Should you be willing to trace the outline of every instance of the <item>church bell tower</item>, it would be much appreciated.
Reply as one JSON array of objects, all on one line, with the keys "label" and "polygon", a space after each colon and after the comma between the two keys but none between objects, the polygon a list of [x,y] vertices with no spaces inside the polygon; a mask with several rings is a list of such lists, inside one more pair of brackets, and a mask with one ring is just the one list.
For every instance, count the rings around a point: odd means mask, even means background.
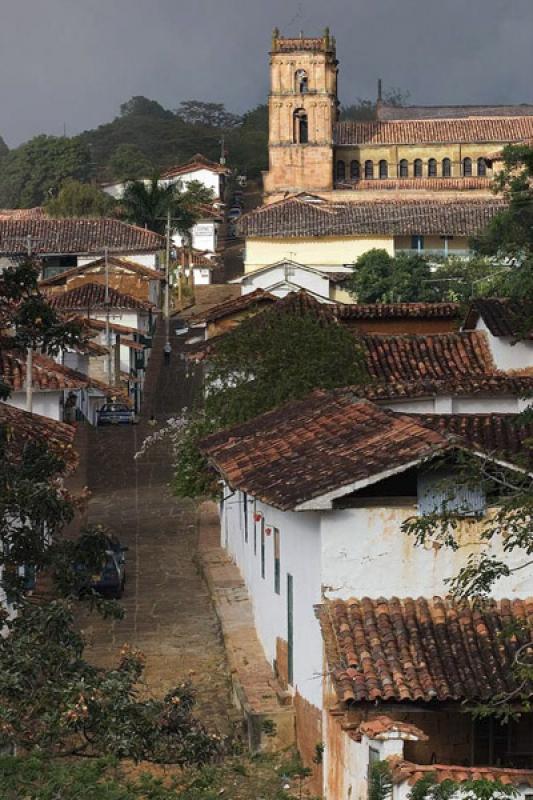
[{"label": "church bell tower", "polygon": [[270,58],[269,134],[269,170],[264,176],[264,185],[267,202],[278,199],[287,193],[329,191],[333,189],[333,133],[338,114],[337,87],[337,66],[335,41],[327,28],[321,38],[285,38],[274,28]]}]

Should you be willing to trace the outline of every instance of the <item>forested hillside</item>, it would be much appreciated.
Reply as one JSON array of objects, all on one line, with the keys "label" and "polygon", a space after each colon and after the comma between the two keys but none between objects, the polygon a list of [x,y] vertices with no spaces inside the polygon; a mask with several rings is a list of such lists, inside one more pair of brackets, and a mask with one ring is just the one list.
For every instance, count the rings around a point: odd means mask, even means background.
[{"label": "forested hillside", "polygon": [[240,117],[227,112],[222,104],[186,101],[175,111],[165,109],[158,103],[143,97],[135,97],[120,107],[120,114],[111,122],[69,138],[40,135],[9,151],[0,139],[0,207],[29,207],[42,204],[57,193],[62,182],[70,177],[83,181],[102,182],[151,175],[177,163],[183,162],[198,152],[214,160],[219,160],[223,138],[228,166],[253,178],[267,167],[267,106],[260,106]]},{"label": "forested hillside", "polygon": [[[10,151],[0,136],[0,207],[30,207],[42,204],[57,194],[62,183],[70,177],[83,182],[93,181],[97,183],[151,176],[198,153],[214,160],[219,160],[223,141],[228,167],[255,179],[268,167],[268,111],[266,105],[261,105],[240,116],[228,112],[222,104],[185,101],[175,110],[166,109],[157,102],[137,95],[121,106],[119,114],[113,121],[70,138],[39,135]],[[341,117],[349,119],[375,119],[375,104],[368,100],[360,99],[353,104],[341,108]]]}]

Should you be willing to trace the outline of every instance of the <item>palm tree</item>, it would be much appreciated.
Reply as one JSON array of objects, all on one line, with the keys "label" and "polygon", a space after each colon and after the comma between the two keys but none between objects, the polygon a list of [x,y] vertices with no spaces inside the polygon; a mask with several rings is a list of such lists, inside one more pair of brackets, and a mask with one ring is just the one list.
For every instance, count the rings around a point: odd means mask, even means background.
[{"label": "palm tree", "polygon": [[192,183],[183,189],[180,183],[163,186],[158,176],[154,176],[150,181],[133,181],[127,184],[121,203],[126,219],[131,222],[161,234],[165,233],[166,221],[169,210],[172,218],[172,228],[186,235],[199,218],[201,205],[210,204],[213,198],[212,191],[200,184]]}]

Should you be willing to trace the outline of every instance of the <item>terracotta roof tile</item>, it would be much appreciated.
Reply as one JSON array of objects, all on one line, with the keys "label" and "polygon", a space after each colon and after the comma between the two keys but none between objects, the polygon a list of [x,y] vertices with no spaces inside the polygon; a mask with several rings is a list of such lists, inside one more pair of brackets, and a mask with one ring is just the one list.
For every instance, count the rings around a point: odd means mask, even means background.
[{"label": "terracotta roof tile", "polygon": [[467,331],[475,328],[480,318],[482,319],[492,335],[499,337],[526,337],[533,338],[533,301],[515,301],[505,298],[483,298],[474,301],[470,304],[463,327]]},{"label": "terracotta roof tile", "polygon": [[9,220],[41,219],[47,217],[46,210],[42,207],[35,207],[27,209],[23,208],[15,209],[0,208],[0,221]]},{"label": "terracotta roof tile", "polygon": [[[466,602],[460,603],[448,598],[435,597],[430,600],[422,597],[417,599],[409,598],[332,600],[317,607],[329,667],[332,671],[337,695],[340,700],[348,702],[399,701],[422,702],[439,701],[484,700],[518,688],[512,671],[513,655],[520,646],[532,640],[533,598],[493,601],[480,608]],[[511,622],[519,623],[516,633],[507,639],[505,648],[501,646],[500,633]]]},{"label": "terracotta roof tile", "polygon": [[[139,277],[150,280],[160,280],[161,276],[160,272],[128,259],[109,255],[108,260],[109,271],[111,275],[117,271],[124,271],[133,273]],[[93,270],[105,267],[105,258],[100,258],[93,261],[74,268],[68,269],[40,281],[40,286],[45,287],[63,283],[74,277],[92,272]]]},{"label": "terracotta roof tile", "polygon": [[230,170],[221,164],[210,160],[201,154],[195,154],[190,160],[182,164],[176,165],[168,168],[161,174],[160,178],[165,179],[189,173],[196,170],[205,169],[218,174],[229,174]]},{"label": "terracotta roof tile", "polygon": [[[76,389],[91,387],[100,389],[106,392],[112,391],[107,385],[82,373],[62,365],[58,363],[49,357],[33,353],[33,387],[35,391],[52,391]],[[13,391],[21,391],[25,389],[26,375],[26,359],[25,354],[3,348],[0,351],[0,380],[4,383]]]},{"label": "terracotta roof tile", "polygon": [[364,121],[347,121],[337,123],[335,127],[335,145],[412,144],[441,143],[445,144],[460,143],[499,143],[503,144],[521,141],[533,135],[533,117],[529,115],[520,117],[481,117],[446,119],[392,120]]},{"label": "terracotta roof tile", "polygon": [[16,408],[4,402],[0,402],[0,426],[7,429],[9,452],[16,458],[20,456],[25,445],[30,442],[41,441],[47,444],[51,451],[65,462],[67,470],[71,471],[77,466],[78,457],[73,448],[75,432],[74,426],[54,420]]},{"label": "terracotta roof tile", "polygon": [[455,319],[459,317],[461,309],[460,303],[442,302],[436,303],[420,302],[407,303],[384,303],[362,304],[364,303],[338,305],[335,312],[338,320],[355,320],[359,319],[370,320],[393,319]]},{"label": "terracotta roof tile", "polygon": [[190,324],[209,323],[237,313],[249,310],[251,311],[262,305],[270,305],[278,299],[273,295],[261,289],[258,289],[254,291],[228,300],[212,307],[190,318]]},{"label": "terracotta roof tile", "polygon": [[485,780],[493,782],[499,782],[505,785],[533,787],[533,770],[498,767],[485,767],[477,766],[473,767],[441,764],[420,765],[392,757],[389,761],[391,766],[393,782],[397,784],[407,780],[411,786],[421,779],[429,775],[433,776],[436,783],[441,783],[445,780],[450,780],[458,782],[477,780]]},{"label": "terracotta roof tile", "polygon": [[302,197],[294,197],[255,209],[242,217],[238,224],[241,236],[255,238],[299,238],[312,236],[401,235],[428,235],[471,236],[482,231],[496,215],[506,208],[505,201],[493,198],[445,201],[416,199],[343,202],[310,201]]},{"label": "terracotta roof tile", "polygon": [[164,237],[142,228],[114,219],[105,218],[97,219],[58,219],[29,217],[21,219],[0,220],[0,254],[8,255],[25,254],[27,250],[27,238],[31,236],[33,250],[37,255],[56,254],[94,254],[101,255],[106,247],[112,253],[157,252],[165,247]]},{"label": "terracotta roof tile", "polygon": [[[53,308],[59,310],[70,310],[101,309],[106,307],[105,298],[105,285],[96,283],[87,283],[68,290],[62,293],[49,296],[48,301]],[[109,287],[108,292],[110,308],[140,310],[148,311],[153,308],[152,304],[140,300]]]},{"label": "terracotta roof tile", "polygon": [[531,445],[533,441],[533,422],[516,414],[487,413],[489,414],[433,414],[423,415],[417,414],[413,416],[424,424],[437,430],[444,434],[451,434],[457,436],[485,452],[498,454],[510,459],[517,455],[525,457],[529,454],[533,460],[533,449]]},{"label": "terracotta roof tile", "polygon": [[520,117],[533,115],[533,105],[529,104],[503,105],[453,105],[449,106],[437,105],[429,106],[409,105],[403,106],[393,105],[379,100],[377,107],[377,119],[394,120],[441,119],[447,120],[461,118]]},{"label": "terracotta roof tile", "polygon": [[425,458],[449,447],[449,441],[442,435],[403,416],[358,399],[350,391],[339,390],[335,392],[316,391],[304,399],[290,403],[247,422],[205,438],[203,448],[210,460],[232,487],[241,489],[276,507],[287,510],[332,491],[378,475],[385,470]]},{"label": "terracotta roof tile", "polygon": [[379,715],[370,719],[363,721],[358,727],[357,734],[364,735],[371,739],[381,739],[386,738],[385,734],[392,733],[398,733],[402,739],[414,739],[422,741],[427,741],[428,737],[422,730],[413,724],[407,722],[395,720],[386,715]]}]

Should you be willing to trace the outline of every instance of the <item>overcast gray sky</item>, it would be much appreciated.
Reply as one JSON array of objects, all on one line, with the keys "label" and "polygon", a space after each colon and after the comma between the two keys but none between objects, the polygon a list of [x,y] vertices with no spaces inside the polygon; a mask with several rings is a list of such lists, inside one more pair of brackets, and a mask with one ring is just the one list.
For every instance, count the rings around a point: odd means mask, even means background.
[{"label": "overcast gray sky", "polygon": [[533,0],[280,0],[0,0],[0,133],[11,147],[38,133],[62,134],[64,122],[69,135],[110,120],[118,113],[120,103],[139,93],[174,109],[184,99],[223,101],[230,110],[241,112],[265,100],[268,89],[268,51],[272,27],[278,25],[284,34],[317,34],[328,24],[337,38],[340,67],[340,97],[346,104],[358,96],[374,98],[377,78],[382,76],[385,86],[398,86],[411,91],[411,103],[533,102]]}]

